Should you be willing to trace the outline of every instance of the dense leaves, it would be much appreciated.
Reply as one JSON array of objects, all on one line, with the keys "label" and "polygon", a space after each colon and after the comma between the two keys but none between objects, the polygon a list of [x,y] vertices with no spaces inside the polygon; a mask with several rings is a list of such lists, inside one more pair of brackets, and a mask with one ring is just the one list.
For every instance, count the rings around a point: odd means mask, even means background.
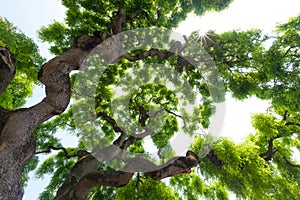
[{"label": "dense leaves", "polygon": [[[49,49],[53,54],[58,55],[65,51],[71,43],[74,37],[81,35],[91,35],[96,30],[102,32],[106,30],[110,24],[111,20],[116,14],[120,6],[126,9],[129,15],[137,11],[142,9],[146,11],[153,20],[157,19],[155,26],[169,28],[176,27],[180,22],[186,18],[188,13],[194,11],[196,14],[201,15],[208,11],[214,10],[219,11],[227,7],[232,0],[229,0],[197,1],[199,0],[189,1],[181,1],[177,0],[173,1],[165,1],[161,0],[149,1],[134,0],[126,1],[121,0],[101,1],[97,1],[87,0],[83,1],[75,0],[62,0],[62,4],[67,7],[65,23],[56,22],[47,27],[43,27],[40,31],[40,38],[44,41],[50,42],[53,46]],[[147,20],[145,16],[140,16],[138,19],[133,21],[126,26],[125,30],[152,26],[152,24]]]},{"label": "dense leaves", "polygon": [[33,87],[37,82],[37,73],[40,68],[42,64],[45,60],[39,55],[38,48],[31,38],[27,37],[4,18],[0,18],[0,46],[7,47],[14,56],[15,57],[16,75],[8,87],[5,92],[0,95],[0,106],[9,109],[13,109],[21,107],[25,102],[25,98],[31,96]]}]

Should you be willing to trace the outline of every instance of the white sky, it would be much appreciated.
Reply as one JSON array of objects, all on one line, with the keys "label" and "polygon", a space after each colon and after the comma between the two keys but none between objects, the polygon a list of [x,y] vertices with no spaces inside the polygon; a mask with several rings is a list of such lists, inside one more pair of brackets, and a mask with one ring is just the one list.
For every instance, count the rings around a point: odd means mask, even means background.
[{"label": "white sky", "polygon": [[[195,30],[205,31],[210,30],[214,30],[219,33],[235,29],[243,29],[258,28],[263,29],[265,33],[270,33],[273,29],[276,23],[286,22],[289,17],[300,15],[300,0],[235,0],[228,9],[220,13],[209,13],[200,18],[191,14],[186,22],[182,23],[177,30],[180,33],[187,35]],[[39,46],[43,56],[49,59],[53,57],[47,52],[48,44],[41,44],[37,37],[37,30],[43,25],[51,24],[54,20],[63,21],[65,8],[60,5],[60,0],[28,0],[24,1],[16,0],[0,0],[0,16],[5,17],[21,30],[28,36],[34,39]],[[249,99],[242,102],[238,102],[228,97],[226,104],[226,118],[222,134],[230,137],[239,143],[244,138],[246,134],[252,131],[250,121],[250,113],[265,112],[268,105],[267,103],[254,98]],[[23,200],[34,200],[46,185],[45,181],[38,180],[34,181],[30,181],[29,185],[25,192]],[[30,104],[36,103],[42,99],[44,94],[40,89],[34,92],[34,99],[30,100]]]}]

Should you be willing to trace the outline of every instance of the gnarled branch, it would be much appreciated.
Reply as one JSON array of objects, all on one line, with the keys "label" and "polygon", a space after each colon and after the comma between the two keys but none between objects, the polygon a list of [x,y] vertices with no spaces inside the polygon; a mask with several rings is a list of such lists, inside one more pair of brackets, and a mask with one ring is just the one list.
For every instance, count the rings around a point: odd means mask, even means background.
[{"label": "gnarled branch", "polygon": [[174,176],[178,174],[185,173],[190,173],[192,168],[196,166],[199,162],[199,160],[195,153],[188,151],[185,156],[176,157],[172,159],[165,164],[158,166],[146,159],[138,157],[129,159],[127,163],[123,169],[119,171],[109,171],[101,172],[96,170],[85,174],[80,180],[64,191],[60,190],[60,195],[55,198],[55,200],[69,200],[73,199],[80,200],[86,200],[89,190],[93,187],[98,186],[105,186],[120,187],[126,185],[132,177],[135,172],[146,171],[145,175],[146,175],[156,180],[160,180],[164,178]]}]

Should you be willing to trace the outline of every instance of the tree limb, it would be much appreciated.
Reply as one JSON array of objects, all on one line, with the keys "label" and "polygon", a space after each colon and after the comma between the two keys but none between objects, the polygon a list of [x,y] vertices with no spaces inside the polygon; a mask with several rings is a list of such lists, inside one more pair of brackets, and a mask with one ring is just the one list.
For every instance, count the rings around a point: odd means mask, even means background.
[{"label": "tree limb", "polygon": [[2,47],[0,45],[0,94],[4,91],[10,82],[13,78],[16,72],[16,70],[14,64],[15,60],[13,56],[10,52],[8,48]]},{"label": "tree limb", "polygon": [[78,183],[73,185],[71,189],[63,192],[61,196],[57,196],[54,200],[86,200],[89,190],[93,187],[98,186],[105,186],[120,187],[126,185],[132,177],[135,172],[146,171],[150,171],[144,174],[148,176],[155,180],[160,180],[164,178],[174,176],[183,173],[190,173],[192,168],[198,165],[199,161],[198,157],[193,152],[189,151],[186,154],[186,156],[176,157],[172,159],[165,164],[158,166],[146,159],[138,157],[129,159],[125,166],[122,170],[118,171],[104,171],[106,172],[95,171],[85,174],[78,182]]},{"label": "tree limb", "polygon": [[133,173],[126,172],[120,171],[107,171],[103,172],[93,172],[85,175],[80,181],[74,188],[74,196],[69,197],[65,196],[62,200],[86,200],[87,198],[88,193],[91,188],[97,186],[103,186],[120,187],[125,185],[129,182],[133,175]]}]

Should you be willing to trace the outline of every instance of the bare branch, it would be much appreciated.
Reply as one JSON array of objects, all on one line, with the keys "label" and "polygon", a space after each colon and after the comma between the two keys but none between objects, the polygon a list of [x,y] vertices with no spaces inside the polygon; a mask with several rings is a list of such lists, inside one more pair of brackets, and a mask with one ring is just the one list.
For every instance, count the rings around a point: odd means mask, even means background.
[{"label": "bare branch", "polygon": [[129,182],[133,175],[133,173],[131,173],[120,171],[106,171],[104,172],[93,172],[88,174],[84,176],[76,186],[74,189],[74,197],[71,197],[71,198],[66,195],[61,198],[57,198],[54,200],[74,200],[72,199],[81,200],[86,200],[87,198],[88,193],[91,188],[95,186],[105,186],[120,187],[125,185]]},{"label": "bare branch", "polygon": [[260,157],[264,159],[266,161],[270,161],[273,157],[277,151],[277,149],[274,149],[273,146],[273,141],[276,139],[280,138],[282,136],[278,135],[276,136],[275,136],[271,138],[270,139],[268,145],[268,150],[265,152],[260,154]]},{"label": "bare branch", "polygon": [[67,151],[64,147],[60,147],[48,146],[46,150],[37,152],[35,154],[50,153],[52,149],[53,150],[63,150],[64,153],[67,158],[69,159],[70,157]]},{"label": "bare branch", "polygon": [[300,165],[294,164],[290,162],[287,158],[288,157],[283,157],[283,158],[287,165],[291,167],[300,168]]},{"label": "bare branch", "polygon": [[119,9],[117,13],[109,27],[110,27],[111,31],[112,29],[113,34],[121,33],[123,30],[123,26],[126,22],[126,12],[124,8],[119,8]]},{"label": "bare branch", "polygon": [[[109,29],[111,30],[113,34],[121,33],[123,30],[123,28],[124,24],[130,21],[132,21],[136,18],[141,15],[144,15],[147,19],[152,25],[155,25],[156,23],[150,16],[147,12],[141,9],[138,10],[128,16],[126,15],[126,11],[123,7],[119,8],[114,17],[110,25],[109,24]],[[105,38],[109,37],[112,35],[108,32],[110,31],[107,31],[103,33],[100,38],[102,39]],[[160,16],[160,11],[157,11],[157,20],[159,20]]]},{"label": "bare branch", "polygon": [[184,127],[186,126],[186,123],[184,119],[181,115],[177,114],[170,110],[166,108],[163,109],[170,114],[175,115],[173,116],[181,118],[184,124],[183,128]]},{"label": "bare branch", "polygon": [[163,178],[175,176],[179,174],[185,173],[189,173],[191,172],[191,168],[196,167],[199,163],[200,162],[196,154],[191,151],[188,151],[185,157],[182,156],[173,158],[164,164],[160,166],[156,167],[158,168],[157,170],[145,173],[147,175],[153,179],[158,180],[165,179]]},{"label": "bare branch", "polygon": [[289,52],[293,49],[299,47],[299,45],[295,45],[297,46],[290,46],[286,51],[282,57],[286,57]]}]

